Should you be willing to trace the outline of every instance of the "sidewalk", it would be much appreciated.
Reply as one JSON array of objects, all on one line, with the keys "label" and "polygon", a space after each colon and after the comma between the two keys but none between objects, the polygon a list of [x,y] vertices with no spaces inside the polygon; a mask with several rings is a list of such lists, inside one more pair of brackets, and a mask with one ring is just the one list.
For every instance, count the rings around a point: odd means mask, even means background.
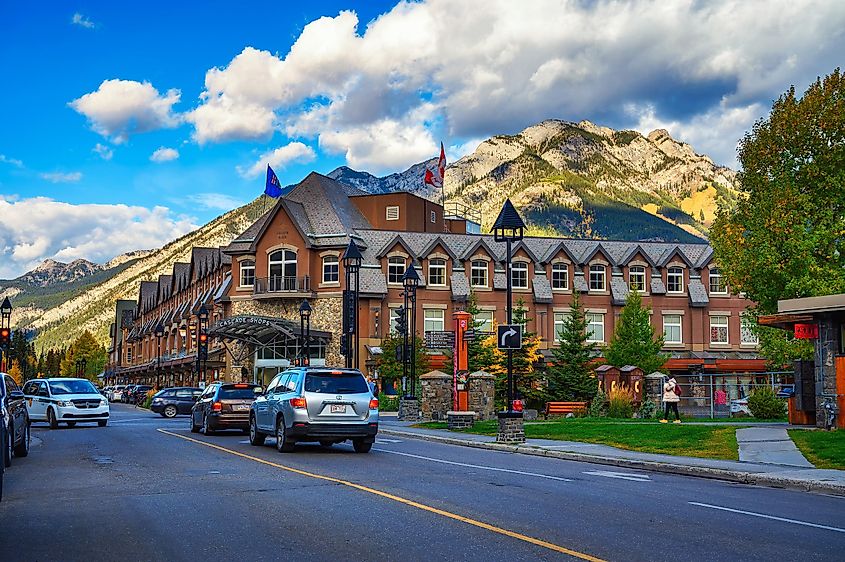
[{"label": "sidewalk", "polygon": [[[380,421],[380,433],[392,436],[419,439],[455,445],[592,463],[725,480],[747,484],[753,484],[832,494],[845,496],[845,471],[813,468],[808,462],[802,467],[796,464],[763,462],[746,460],[732,461],[636,452],[605,445],[568,441],[537,439],[527,439],[524,445],[508,445],[496,443],[494,436],[479,435],[459,432],[411,427],[412,422],[405,422],[384,416]],[[794,456],[789,456],[785,459],[798,464]],[[779,427],[776,431],[786,431]]]}]

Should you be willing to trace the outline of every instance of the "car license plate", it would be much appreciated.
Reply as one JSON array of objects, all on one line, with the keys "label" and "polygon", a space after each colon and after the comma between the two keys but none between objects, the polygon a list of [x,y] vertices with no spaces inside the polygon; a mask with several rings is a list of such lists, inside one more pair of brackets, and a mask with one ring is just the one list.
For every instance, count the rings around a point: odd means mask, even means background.
[{"label": "car license plate", "polygon": [[233,405],[233,410],[236,411],[244,411],[249,410],[250,406],[246,404],[235,404],[237,405]]},{"label": "car license plate", "polygon": [[340,405],[334,404],[330,406],[330,413],[345,413],[346,411],[346,405]]}]

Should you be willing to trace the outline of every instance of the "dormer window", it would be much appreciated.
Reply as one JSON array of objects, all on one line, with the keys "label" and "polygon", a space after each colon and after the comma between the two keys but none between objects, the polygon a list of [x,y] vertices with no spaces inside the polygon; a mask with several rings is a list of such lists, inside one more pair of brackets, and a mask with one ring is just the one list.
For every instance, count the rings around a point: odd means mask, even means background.
[{"label": "dormer window", "polygon": [[642,294],[646,289],[646,274],[645,267],[641,266],[631,266],[629,269],[629,286],[632,291],[636,291]]},{"label": "dormer window", "polygon": [[239,262],[240,264],[240,287],[250,287],[254,286],[255,278],[255,264],[254,260],[243,260]]},{"label": "dormer window", "polygon": [[430,286],[446,286],[446,274],[447,270],[446,265],[446,259],[436,258],[429,260],[428,277],[428,282]]},{"label": "dormer window", "polygon": [[400,217],[400,210],[399,206],[386,206],[386,221],[398,221]]},{"label": "dormer window", "polygon": [[388,284],[402,284],[402,279],[406,268],[405,263],[405,259],[402,257],[395,256],[388,259]]},{"label": "dormer window", "polygon": [[684,289],[683,282],[683,269],[679,267],[670,267],[667,271],[667,293],[683,293]]},{"label": "dormer window", "polygon": [[563,290],[568,290],[568,265],[564,263],[555,263],[552,265],[551,278],[551,283],[552,289]]},{"label": "dormer window", "polygon": [[589,289],[591,291],[606,291],[606,269],[604,265],[596,264],[590,266],[589,279],[590,284]]},{"label": "dormer window", "polygon": [[516,289],[528,289],[528,262],[514,262],[512,265],[512,287]]},{"label": "dormer window", "polygon": [[728,293],[727,287],[721,274],[717,268],[713,268],[709,270],[709,290],[711,294],[721,294],[723,295]]},{"label": "dormer window", "polygon": [[473,260],[471,263],[471,287],[480,287],[484,288],[488,287],[488,263],[483,260]]}]

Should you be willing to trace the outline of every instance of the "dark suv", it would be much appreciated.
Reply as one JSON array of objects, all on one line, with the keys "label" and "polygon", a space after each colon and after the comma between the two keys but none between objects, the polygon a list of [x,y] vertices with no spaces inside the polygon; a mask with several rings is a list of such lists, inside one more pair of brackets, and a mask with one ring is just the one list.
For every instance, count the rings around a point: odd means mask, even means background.
[{"label": "dark suv", "polygon": [[202,389],[193,387],[179,387],[162,390],[154,395],[151,404],[151,411],[158,413],[167,418],[172,418],[179,414],[191,414],[192,407],[198,398],[202,393]]},{"label": "dark suv", "polygon": [[366,380],[360,371],[351,369],[337,369],[313,367],[301,367],[288,370],[278,375],[270,382],[265,393],[254,401],[250,413],[250,442],[254,445],[262,445],[268,435],[275,436],[277,449],[281,452],[292,451],[296,442],[318,442],[325,446],[351,439],[356,452],[365,453],[370,451],[378,430],[378,400],[374,397]]},{"label": "dark suv", "polygon": [[245,432],[248,430],[250,406],[262,390],[261,385],[246,383],[230,383],[216,382],[207,386],[191,409],[191,432],[198,432],[201,427],[204,434],[209,435],[220,429],[239,429]]},{"label": "dark suv", "polygon": [[4,431],[0,432],[3,437],[3,462],[5,467],[10,467],[12,460],[12,455],[19,457],[24,457],[28,455],[30,444],[30,424],[24,394],[9,374],[0,373],[3,379],[2,398],[3,403],[2,414]]}]

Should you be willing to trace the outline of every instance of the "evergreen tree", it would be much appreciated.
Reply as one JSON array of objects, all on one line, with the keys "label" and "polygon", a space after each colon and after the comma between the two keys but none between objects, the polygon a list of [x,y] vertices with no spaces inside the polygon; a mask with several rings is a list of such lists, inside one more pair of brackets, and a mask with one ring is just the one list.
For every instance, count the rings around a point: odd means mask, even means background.
[{"label": "evergreen tree", "polygon": [[618,367],[632,365],[642,368],[645,374],[663,370],[663,365],[668,357],[660,351],[664,342],[662,334],[655,336],[655,331],[650,321],[650,307],[643,307],[641,298],[638,292],[632,290],[628,296],[615,331],[605,354],[608,363]]},{"label": "evergreen tree", "polygon": [[596,348],[595,342],[588,342],[587,327],[588,326],[578,293],[574,293],[570,308],[569,314],[565,317],[562,328],[558,335],[559,345],[553,348],[553,364],[547,369],[549,380],[549,392],[551,399],[563,401],[592,401],[599,387],[590,364]]},{"label": "evergreen tree", "polygon": [[[527,330],[527,324],[530,320],[524,305],[524,301],[520,298],[512,313],[513,323],[525,326],[523,330],[522,349],[512,351],[512,374],[514,381],[515,394],[514,399],[522,398],[528,401],[529,406],[540,407],[546,398],[546,381],[543,373],[536,371],[535,367],[540,357],[539,347],[540,343],[539,337],[534,333]],[[505,405],[507,394],[507,353],[496,349],[492,351],[497,362],[491,366],[491,374],[496,375],[496,401],[501,405]],[[495,346],[495,335],[492,342]]]},{"label": "evergreen tree", "polygon": [[[472,341],[468,343],[468,369],[470,373],[481,371],[489,372],[496,361],[494,354],[495,347],[495,339],[488,338],[477,337]],[[478,307],[477,296],[473,290],[469,297],[466,310],[471,316],[471,329],[478,332],[484,323],[474,320],[480,311]]]},{"label": "evergreen tree", "polygon": [[[398,334],[390,333],[381,343],[382,352],[377,361],[377,366],[382,384],[382,393],[386,383],[398,381],[397,390],[401,395],[401,382],[404,364],[396,359],[396,350],[402,346],[403,338]],[[416,355],[415,359],[417,380],[416,389],[420,388],[418,377],[429,371],[429,359],[425,349],[425,343],[422,338],[416,337]],[[410,368],[407,383],[407,389],[410,393]]]},{"label": "evergreen tree", "polygon": [[22,372],[21,367],[17,359],[13,359],[10,367],[8,373],[19,386],[23,383]]},{"label": "evergreen tree", "polygon": [[92,380],[96,380],[96,375],[102,371],[105,365],[107,359],[107,355],[104,346],[98,344],[91,332],[87,330],[81,334],[77,340],[72,343],[67,353],[60,363],[60,376],[74,377],[78,376],[76,362],[85,359],[85,369],[81,376]]}]

